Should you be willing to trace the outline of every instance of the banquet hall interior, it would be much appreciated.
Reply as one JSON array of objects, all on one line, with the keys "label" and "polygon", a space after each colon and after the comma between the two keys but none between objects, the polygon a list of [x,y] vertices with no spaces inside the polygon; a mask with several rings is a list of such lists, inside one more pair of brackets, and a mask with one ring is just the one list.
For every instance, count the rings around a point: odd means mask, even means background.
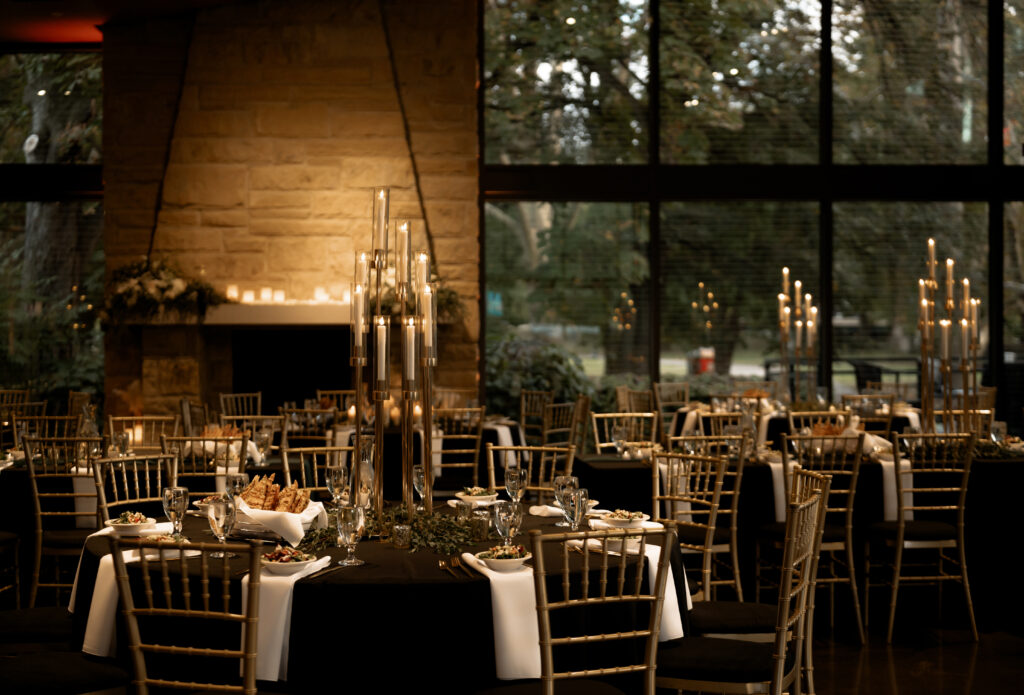
[{"label": "banquet hall interior", "polygon": [[[174,651],[139,649],[135,611],[156,594],[198,593],[201,555],[206,618],[214,582],[246,621],[243,635],[212,631],[202,648],[228,650],[238,692],[302,692],[329,684],[376,682],[356,667],[377,663],[381,689],[435,685],[457,692],[547,692],[549,616],[570,584],[610,560],[658,597],[615,632],[650,624],[651,649],[631,648],[660,692],[1015,693],[1024,674],[1024,603],[1012,562],[1024,468],[1024,0],[44,0],[0,0],[0,682],[45,693],[129,693],[142,665]],[[311,554],[295,576],[259,556],[279,543]],[[507,572],[475,555],[522,545],[535,557]],[[563,543],[558,562],[539,538],[568,530],[599,535]],[[205,545],[228,541],[241,558],[208,560]],[[157,528],[177,551],[139,548]],[[525,602],[499,609],[517,577]],[[803,533],[812,547],[806,568],[795,559]],[[162,488],[188,487],[179,511]],[[578,663],[608,667],[596,646]],[[620,692],[651,692],[636,676]],[[203,667],[168,670],[189,682]],[[807,500],[817,516],[797,530]]]}]

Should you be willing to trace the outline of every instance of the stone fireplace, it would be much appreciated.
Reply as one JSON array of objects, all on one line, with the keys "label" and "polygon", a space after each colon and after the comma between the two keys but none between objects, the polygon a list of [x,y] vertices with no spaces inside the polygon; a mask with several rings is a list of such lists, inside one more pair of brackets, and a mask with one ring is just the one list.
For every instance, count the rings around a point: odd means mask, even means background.
[{"label": "stone fireplace", "polygon": [[[300,0],[296,2],[245,2],[201,10],[196,15],[104,26],[105,176],[105,246],[108,271],[151,253],[225,291],[229,284],[258,293],[265,286],[284,292],[287,304],[215,307],[202,325],[191,322],[114,326],[107,338],[106,394],[109,412],[173,412],[182,396],[216,405],[216,394],[271,383],[271,371],[309,369],[321,388],[345,386],[349,378],[346,292],[353,277],[353,253],[369,244],[371,187],[391,185],[392,217],[412,220],[414,248],[432,247],[435,271],[463,299],[464,319],[443,327],[437,384],[471,386],[477,384],[479,320],[479,258],[476,81],[476,3],[471,0],[406,1]],[[270,399],[302,400],[285,385]]]}]

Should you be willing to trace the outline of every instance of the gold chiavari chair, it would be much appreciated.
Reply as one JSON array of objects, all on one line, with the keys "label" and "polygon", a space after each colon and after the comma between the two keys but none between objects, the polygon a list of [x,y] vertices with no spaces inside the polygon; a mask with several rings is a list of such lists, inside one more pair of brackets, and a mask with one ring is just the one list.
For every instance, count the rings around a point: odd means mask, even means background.
[{"label": "gold chiavari chair", "polygon": [[323,407],[331,407],[341,412],[347,412],[350,407],[355,404],[356,398],[356,394],[354,389],[317,389],[316,394],[317,402]]},{"label": "gold chiavari chair", "polygon": [[324,498],[330,498],[330,492],[326,478],[326,467],[331,466],[344,466],[351,470],[349,466],[354,448],[350,446],[307,447],[281,448],[281,455],[284,466],[285,486],[290,486],[292,482],[291,470],[294,465],[299,472],[299,484],[301,488],[322,493]]},{"label": "gold chiavari chair", "polygon": [[846,410],[836,410],[834,411],[790,411],[789,416],[790,434],[795,435],[803,434],[834,435],[840,434],[844,428],[848,426],[850,421],[850,413]]},{"label": "gold chiavari chair", "polygon": [[219,421],[222,428],[231,428],[235,431],[248,433],[251,441],[257,441],[257,435],[263,433],[267,434],[269,438],[269,450],[275,450],[279,447],[275,442],[283,442],[284,415],[273,416],[269,415],[241,415],[233,416],[219,415]]},{"label": "gold chiavari chair", "polygon": [[449,387],[437,386],[433,388],[433,405],[435,409],[445,409],[475,407],[479,394],[478,389],[465,387]]},{"label": "gold chiavari chair", "polygon": [[662,452],[654,455],[652,468],[652,521],[675,525],[681,551],[685,555],[700,555],[700,578],[696,585],[703,600],[711,598],[712,555],[715,538],[716,524],[727,458],[720,456],[704,456],[680,453]]},{"label": "gold chiavari chair", "polygon": [[703,637],[685,637],[659,650],[657,657],[657,686],[679,690],[724,693],[769,693],[779,695],[793,684],[793,692],[798,692],[805,635],[806,609],[813,571],[814,552],[817,547],[821,493],[813,491],[806,500],[790,502],[787,509],[784,553],[776,613],[775,632],[773,642],[763,642]]},{"label": "gold chiavari chair", "polygon": [[131,450],[136,454],[150,454],[162,452],[160,435],[179,436],[180,417],[176,415],[157,415],[143,416],[108,416],[108,435],[112,437],[115,433],[128,432],[131,438]]},{"label": "gold chiavari chair", "polygon": [[[912,434],[892,435],[893,452],[900,453],[900,440],[906,448],[901,452],[905,462],[896,475],[897,521],[876,522],[869,530],[871,541],[865,563],[867,586],[865,593],[865,615],[867,615],[871,581],[871,551],[883,545],[892,555],[891,576],[885,584],[891,588],[889,615],[886,642],[891,644],[899,589],[902,583],[937,583],[949,581],[959,582],[963,587],[973,640],[978,641],[978,635],[968,580],[964,541],[964,519],[967,488],[976,435],[966,434]],[[924,570],[930,563],[906,561],[905,554],[937,551],[936,569],[930,573]]]},{"label": "gold chiavari chair", "polygon": [[[437,408],[433,412],[435,430],[440,430],[440,478],[447,471],[455,472],[469,470],[473,486],[479,485],[478,468],[486,406],[468,408]],[[456,477],[449,488],[440,488],[435,481],[434,490],[461,490],[466,479],[464,476],[449,476],[449,480]],[[434,438],[439,438],[435,433]]]},{"label": "gold chiavari chair", "polygon": [[523,429],[526,445],[537,445],[543,443],[544,427],[544,417],[545,407],[553,402],[553,391],[537,391],[521,390],[520,395],[520,406],[519,423]]},{"label": "gold chiavari chair", "polygon": [[627,436],[626,442],[630,445],[645,448],[653,447],[657,442],[657,422],[659,418],[654,412],[620,412],[618,413],[591,413],[594,439],[596,452],[600,454],[615,450],[614,435],[615,429],[619,427],[625,428]]},{"label": "gold chiavari chair", "polygon": [[67,414],[72,415],[84,413],[83,408],[91,404],[92,394],[86,392],[70,390],[68,394],[67,410]]},{"label": "gold chiavari chair", "polygon": [[204,430],[211,422],[208,408],[205,403],[195,403],[186,398],[180,399],[182,433],[185,435],[201,434]]},{"label": "gold chiavari chair", "polygon": [[895,402],[896,397],[894,393],[880,394],[845,394],[841,396],[841,406],[853,415],[857,415],[865,431],[887,439],[891,433]]},{"label": "gold chiavari chair", "polygon": [[244,472],[248,453],[249,435],[244,433],[238,437],[194,436],[161,436],[161,449],[163,454],[171,454],[175,461],[175,477],[181,485],[188,487],[190,499],[200,498],[217,492],[217,476]]},{"label": "gold chiavari chair", "polygon": [[575,402],[569,403],[548,404],[545,408],[542,444],[546,446],[560,446],[571,443],[575,446],[577,452],[582,452],[585,445],[590,427],[590,397],[580,394]]},{"label": "gold chiavari chair", "polygon": [[58,437],[63,438],[74,437],[78,435],[81,421],[81,415],[56,416],[35,416],[21,415],[16,412],[12,415],[12,424],[14,433],[15,445],[21,447],[21,440],[26,437],[41,438],[53,438]]},{"label": "gold chiavari chair", "polygon": [[[630,674],[643,674],[643,686],[638,683],[633,691],[653,695],[657,647],[671,552],[666,552],[676,541],[674,529],[667,527],[662,529],[634,529],[545,534],[536,529],[530,532],[541,651],[541,692],[550,695],[556,692],[556,683],[568,679],[583,679]],[[551,625],[561,623],[561,615],[576,615],[583,607],[595,610],[613,606],[637,606],[636,614],[647,620],[629,625],[615,625],[606,632],[591,632],[595,627],[572,630],[583,634],[556,634]],[[615,665],[575,664],[566,670],[560,670],[555,666],[564,653],[569,659],[574,645],[603,643],[629,645],[631,641],[644,647],[632,653],[642,657],[630,663],[628,657],[617,660]],[[647,545],[661,545],[654,582],[645,581],[648,573],[636,558],[645,558]],[[580,689],[572,692],[616,692],[598,683],[589,684],[582,680],[575,683]],[[575,560],[580,554],[583,568],[581,573]],[[561,587],[560,595],[551,596],[555,586]],[[626,552],[615,552],[624,545],[628,548]]]},{"label": "gold chiavari chair", "polygon": [[[738,517],[741,486],[744,468],[753,448],[753,435],[748,429],[739,434],[712,436],[698,435],[674,437],[669,439],[671,450],[706,456],[725,457],[727,462],[722,475],[723,480],[711,552],[713,576],[710,582],[712,597],[717,598],[717,589],[721,586],[729,586],[735,591],[738,601],[744,601],[740,573],[738,527]],[[729,578],[721,578],[718,570],[726,570]],[[728,555],[728,563],[717,558],[722,555]],[[681,538],[685,535],[680,531]]]},{"label": "gold chiavari chair", "polygon": [[500,489],[495,473],[495,457],[506,467],[511,463],[527,469],[528,473],[527,493],[534,493],[539,501],[545,501],[553,496],[555,477],[562,475],[571,475],[575,448],[571,443],[561,446],[499,446],[487,443],[488,482],[491,489]]},{"label": "gold chiavari chair", "polygon": [[258,415],[262,413],[262,392],[250,392],[240,393],[219,393],[220,410],[221,414],[228,415]]},{"label": "gold chiavari chair", "polygon": [[0,389],[0,407],[23,403],[29,401],[30,393],[28,389]]},{"label": "gold chiavari chair", "polygon": [[123,511],[140,511],[156,517],[162,505],[162,489],[175,486],[173,456],[159,454],[155,455],[138,455],[119,458],[104,458],[94,461],[94,480],[96,488],[98,510],[102,523],[115,518]]},{"label": "gold chiavari chair", "polygon": [[994,410],[962,409],[952,409],[935,411],[936,432],[974,434],[980,440],[991,440],[992,427],[994,420]]},{"label": "gold chiavari chair", "polygon": [[[825,516],[822,541],[820,547],[817,582],[829,587],[830,625],[834,625],[835,601],[835,588],[837,584],[849,585],[858,634],[862,645],[865,640],[854,561],[853,517],[856,488],[863,456],[864,433],[854,436],[845,435],[833,436],[782,436],[782,457],[785,483],[788,489],[792,484],[794,471],[798,468],[831,477],[830,493],[824,500],[823,512]],[[822,577],[819,570],[824,567],[827,573]],[[779,544],[778,528],[774,538]]]},{"label": "gold chiavari chair", "polygon": [[[129,539],[111,535],[109,539],[123,614],[126,622],[136,690],[141,695],[147,695],[149,687],[256,694],[257,631],[262,547],[255,540],[248,543],[171,543],[142,539]],[[239,564],[248,568],[247,592],[243,592],[237,571]],[[126,550],[134,550],[138,560],[129,564],[124,557]]]},{"label": "gold chiavari chair", "polygon": [[[655,409],[661,416],[661,431],[666,439],[670,435],[669,429],[677,411],[689,404],[689,382],[654,382],[652,390],[655,402]],[[663,442],[668,447],[668,441]]]},{"label": "gold chiavari chair", "polygon": [[[101,438],[57,437],[24,437],[24,446],[32,493],[35,519],[35,552],[29,600],[29,608],[34,607],[39,588],[54,588],[59,594],[62,589],[71,589],[73,583],[61,575],[60,557],[76,558],[80,556],[86,537],[96,531],[98,516],[93,468],[94,464],[93,452],[102,448]],[[40,577],[43,557],[52,558],[54,563],[54,576],[52,581],[43,581]]]},{"label": "gold chiavari chair", "polygon": [[46,415],[47,401],[41,401],[35,402],[26,401],[7,404],[0,404],[0,449],[5,451],[16,446],[16,439],[14,424],[14,416],[27,417],[38,417]]},{"label": "gold chiavari chair", "polygon": [[729,412],[708,412],[700,413],[698,419],[700,435],[719,437],[727,435],[734,435],[742,432],[744,423],[744,414],[738,410]]}]

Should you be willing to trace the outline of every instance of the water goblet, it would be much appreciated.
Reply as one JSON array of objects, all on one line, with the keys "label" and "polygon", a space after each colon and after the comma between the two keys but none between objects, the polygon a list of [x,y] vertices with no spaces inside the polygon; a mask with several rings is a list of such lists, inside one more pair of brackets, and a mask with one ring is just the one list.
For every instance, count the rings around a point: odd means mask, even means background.
[{"label": "water goblet", "polygon": [[[236,509],[234,500],[225,495],[208,503],[207,514],[211,530],[221,544],[225,543],[226,538],[233,530],[236,518]],[[215,558],[234,557],[234,554],[217,551],[209,556]]]},{"label": "water goblet", "polygon": [[413,465],[413,475],[412,480],[413,486],[420,499],[419,503],[416,507],[416,512],[421,513],[425,512],[424,497],[426,489],[426,472],[423,465]]},{"label": "water goblet", "polygon": [[515,503],[503,501],[499,501],[492,504],[493,517],[495,529],[502,539],[504,545],[510,545],[512,514],[512,510]]},{"label": "water goblet", "polygon": [[556,501],[561,508],[564,517],[563,521],[556,522],[555,526],[562,527],[567,527],[571,525],[567,510],[566,495],[579,486],[579,482],[577,476],[558,476],[554,478],[554,491]]},{"label": "water goblet", "polygon": [[249,480],[248,474],[244,473],[231,473],[226,475],[225,480],[225,491],[230,492],[233,497],[239,497],[248,484]]},{"label": "water goblet", "polygon": [[340,508],[343,494],[348,481],[348,472],[344,465],[329,465],[325,467],[325,482],[329,492],[332,497],[332,501],[335,508]]},{"label": "water goblet", "polygon": [[366,564],[354,556],[355,549],[360,539],[364,525],[364,511],[362,507],[352,506],[339,507],[337,515],[337,530],[340,542],[346,549],[346,557],[337,563],[342,566],[354,566]]},{"label": "water goblet", "polygon": [[122,431],[113,433],[113,441],[118,457],[124,458],[127,454],[129,445],[129,431]]},{"label": "water goblet", "polygon": [[528,482],[528,469],[520,466],[510,467],[505,469],[505,487],[511,501],[517,503],[521,501],[525,493]]},{"label": "water goblet", "polygon": [[577,488],[571,492],[568,496],[569,519],[572,532],[578,531],[581,523],[585,517],[589,504],[589,496],[587,488]]},{"label": "water goblet", "polygon": [[267,465],[267,454],[270,450],[272,439],[272,432],[263,430],[255,433],[253,439],[260,456],[255,465],[259,467],[263,467]]},{"label": "water goblet", "polygon": [[629,437],[629,429],[623,425],[615,425],[612,430],[612,439],[618,456],[621,458],[625,450],[626,442]]},{"label": "water goblet", "polygon": [[173,534],[181,534],[182,528],[183,518],[187,509],[188,499],[188,490],[184,487],[167,487],[162,489],[162,498],[163,508],[165,515],[172,523],[172,530]]}]

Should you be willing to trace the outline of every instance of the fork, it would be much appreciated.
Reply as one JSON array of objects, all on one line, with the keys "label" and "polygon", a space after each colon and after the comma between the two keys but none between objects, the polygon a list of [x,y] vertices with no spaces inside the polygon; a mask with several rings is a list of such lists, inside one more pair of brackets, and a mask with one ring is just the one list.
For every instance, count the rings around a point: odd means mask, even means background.
[{"label": "fork", "polygon": [[450,557],[449,561],[451,565],[462,570],[468,577],[473,578],[474,574],[462,563],[461,557],[457,555],[454,555]]},{"label": "fork", "polygon": [[441,570],[449,572],[452,576],[458,578],[458,576],[449,564],[447,560],[442,559],[438,561],[438,565]]}]

